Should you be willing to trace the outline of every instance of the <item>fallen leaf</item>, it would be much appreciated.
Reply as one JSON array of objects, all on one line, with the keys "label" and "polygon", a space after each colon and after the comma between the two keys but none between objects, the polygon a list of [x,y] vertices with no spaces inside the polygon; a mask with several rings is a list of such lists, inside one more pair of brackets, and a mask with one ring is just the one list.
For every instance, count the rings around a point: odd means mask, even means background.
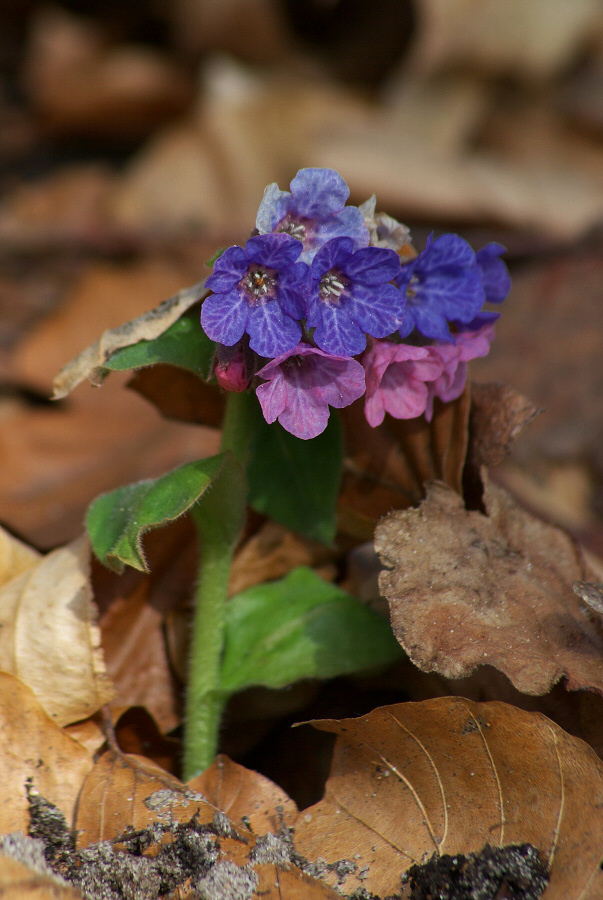
[{"label": "fallen leaf", "polygon": [[130,346],[142,340],[151,340],[162,334],[191,306],[199,301],[204,294],[203,281],[196,285],[182,290],[156,307],[133,320],[103,333],[99,339],[63,368],[53,381],[54,390],[53,399],[60,399],[66,396],[81,382],[88,378],[94,385],[100,383],[104,377],[102,370],[103,364],[116,350]]},{"label": "fallen leaf", "polygon": [[384,423],[378,428],[371,428],[366,421],[362,400],[342,410],[347,455],[338,503],[339,529],[359,540],[371,540],[377,520],[392,509],[403,509],[416,504],[425,496],[425,482],[436,479],[444,480],[460,493],[462,486],[461,480],[467,449],[470,396],[468,386],[460,398],[446,405],[436,400],[432,422],[428,423],[423,416],[408,420],[397,420],[387,415]]},{"label": "fallen leaf", "polygon": [[41,555],[33,548],[9,534],[6,530],[0,527],[0,589],[10,581],[32,568],[39,562]]},{"label": "fallen leaf", "polygon": [[15,675],[31,688],[48,715],[61,726],[89,717],[113,697],[113,687],[105,672],[89,579],[89,545],[85,537],[50,553],[0,588],[0,669]]},{"label": "fallen leaf", "polygon": [[[356,719],[316,721],[315,727],[338,735],[331,772],[322,801],[300,813],[294,835],[296,849],[312,860],[322,856],[330,865],[345,859],[357,866],[339,888],[347,893],[360,886],[380,896],[400,892],[400,875],[413,864],[434,854],[479,852],[486,843],[497,846],[530,842],[550,867],[550,883],[543,896],[548,900],[596,900],[603,891],[602,853],[603,837],[603,764],[586,744],[570,736],[539,713],[527,713],[502,703],[475,703],[464,699],[447,697],[418,703],[407,703],[384,707]],[[326,877],[331,885],[337,882],[336,870]]]},{"label": "fallen leaf", "polygon": [[226,814],[234,822],[244,821],[255,835],[263,835],[270,832],[278,833],[283,826],[289,826],[296,817],[297,807],[284,791],[266,777],[234,762],[225,755],[219,755],[211,766],[203,773],[187,783],[187,787],[192,791],[203,794],[209,802]]},{"label": "fallen leaf", "polygon": [[544,694],[563,676],[570,690],[585,688],[603,693],[603,636],[599,622],[571,590],[573,581],[589,581],[588,567],[570,536],[522,511],[505,491],[489,483],[483,470],[485,514],[466,510],[460,497],[443,484],[433,484],[420,509],[392,513],[377,526],[375,546],[388,570],[381,574],[380,588],[389,601],[393,631],[413,662],[424,671],[437,671],[449,678],[463,677],[481,664],[491,664],[508,676],[516,689],[528,694]]},{"label": "fallen leaf", "polygon": [[191,790],[146,760],[130,756],[122,757],[110,751],[99,760],[84,784],[79,797],[75,825],[78,835],[78,848],[88,847],[95,841],[110,840],[127,835],[128,829],[141,830],[156,824],[169,826],[188,822],[194,817],[198,823],[213,826],[219,836],[218,857],[204,879],[209,893],[210,886],[233,873],[233,865],[253,870],[257,879],[252,896],[275,900],[335,900],[337,895],[326,885],[309,877],[293,865],[285,842],[272,835],[265,839],[260,835],[256,836],[244,826],[237,826],[199,793]]},{"label": "fallen leaf", "polygon": [[31,778],[39,793],[59,808],[68,821],[72,820],[78,793],[85,778],[94,765],[90,752],[58,727],[41,707],[31,690],[14,676],[0,672],[0,782],[3,786],[0,807],[0,834],[18,831],[28,832],[29,810],[25,789],[26,779]]},{"label": "fallen leaf", "polygon": [[66,885],[62,885],[58,880],[35,871],[20,862],[7,856],[0,851],[0,895],[3,900],[81,900],[81,894]]},{"label": "fallen leaf", "polygon": [[471,387],[470,439],[468,456],[470,464],[478,469],[482,466],[494,466],[501,462],[509,452],[510,446],[541,411],[529,400],[512,387],[501,383],[478,384],[474,382]]}]

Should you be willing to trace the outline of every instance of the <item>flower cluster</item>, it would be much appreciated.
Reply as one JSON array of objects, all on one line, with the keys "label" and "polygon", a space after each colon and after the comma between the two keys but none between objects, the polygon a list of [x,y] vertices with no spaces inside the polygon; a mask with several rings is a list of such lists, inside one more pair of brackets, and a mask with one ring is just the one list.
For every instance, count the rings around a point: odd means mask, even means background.
[{"label": "flower cluster", "polygon": [[330,406],[340,409],[365,396],[365,415],[371,427],[382,423],[386,412],[397,418],[432,417],[434,398],[450,402],[463,392],[468,360],[488,354],[498,313],[483,309],[485,303],[502,303],[511,288],[507,268],[500,258],[505,248],[493,242],[476,252],[460,237],[451,233],[428,239],[425,249],[417,255],[411,245],[408,229],[386,214],[376,213],[374,196],[360,207],[345,206],[350,191],[341,176],[331,169],[306,168],[299,171],[285,192],[275,184],[267,186],[256,217],[256,232],[244,246],[233,246],[218,257],[206,285],[212,292],[202,304],[201,323],[207,336],[218,344],[214,372],[223,389],[238,391],[255,388],[266,422],[278,422],[302,440],[313,438],[326,428]]}]

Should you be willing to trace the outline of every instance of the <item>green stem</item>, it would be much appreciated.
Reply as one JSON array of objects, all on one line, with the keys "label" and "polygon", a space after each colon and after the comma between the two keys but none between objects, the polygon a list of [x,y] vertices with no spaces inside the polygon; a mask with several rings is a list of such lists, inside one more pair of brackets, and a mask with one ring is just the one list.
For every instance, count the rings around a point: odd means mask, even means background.
[{"label": "green stem", "polygon": [[184,779],[188,780],[206,769],[213,761],[217,752],[221,717],[228,695],[220,689],[220,675],[224,644],[229,577],[234,551],[244,524],[247,492],[242,464],[246,458],[250,432],[249,423],[250,397],[235,393],[228,394],[223,427],[222,450],[233,452],[223,473],[192,512],[199,538],[200,556],[195,597],[195,612],[189,662],[183,768]]}]

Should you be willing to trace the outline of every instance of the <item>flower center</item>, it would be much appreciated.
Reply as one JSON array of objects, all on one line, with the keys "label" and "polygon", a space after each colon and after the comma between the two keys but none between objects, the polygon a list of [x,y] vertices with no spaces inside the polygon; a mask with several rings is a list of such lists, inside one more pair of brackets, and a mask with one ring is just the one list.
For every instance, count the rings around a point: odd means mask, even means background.
[{"label": "flower center", "polygon": [[250,267],[240,283],[247,296],[248,302],[255,306],[262,305],[270,300],[274,299],[277,283],[277,273],[272,268],[255,264]]},{"label": "flower center", "polygon": [[304,244],[309,236],[307,227],[304,221],[294,218],[288,213],[279,223],[275,230],[278,233],[287,233]]},{"label": "flower center", "polygon": [[344,292],[348,284],[348,280],[339,269],[332,269],[321,277],[319,288],[319,298],[321,302],[331,306],[339,305],[342,293]]}]

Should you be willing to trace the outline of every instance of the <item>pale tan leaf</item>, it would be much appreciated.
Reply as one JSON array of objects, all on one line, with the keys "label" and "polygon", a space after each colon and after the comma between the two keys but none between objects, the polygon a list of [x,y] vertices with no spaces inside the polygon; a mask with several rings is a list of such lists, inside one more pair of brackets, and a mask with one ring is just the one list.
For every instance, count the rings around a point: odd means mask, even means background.
[{"label": "pale tan leaf", "polygon": [[0,852],[0,897],[4,900],[76,900],[81,899],[81,894],[73,889],[48,876],[34,871],[22,863],[5,855]]},{"label": "pale tan leaf", "polygon": [[84,537],[39,559],[36,565],[10,581],[0,591],[0,668],[18,677],[33,690],[40,704],[57,724],[64,725],[87,718],[111,699],[114,691],[105,673],[89,580],[89,545]]},{"label": "pale tan leaf", "polygon": [[0,782],[2,786],[0,806],[0,833],[19,831],[27,832],[29,821],[28,805],[25,790],[25,779],[32,778],[34,786],[43,797],[58,807],[70,823],[72,819],[77,796],[84,779],[93,766],[92,755],[87,749],[63,732],[42,708],[29,688],[13,676],[0,672]]},{"label": "pale tan leaf", "polygon": [[93,383],[100,383],[103,377],[102,366],[116,350],[135,344],[142,340],[151,340],[161,335],[191,306],[203,296],[203,281],[191,287],[182,290],[150,311],[116,328],[105,331],[98,340],[86,349],[60,371],[53,383],[54,390],[53,399],[60,399],[66,396],[79,384],[87,378]]},{"label": "pale tan leaf", "polygon": [[35,566],[41,555],[33,548],[9,534],[6,530],[0,527],[0,588],[13,579]]},{"label": "pale tan leaf", "polygon": [[380,522],[375,535],[375,546],[388,570],[381,574],[380,587],[389,602],[394,633],[415,664],[425,671],[437,671],[451,679],[466,676],[481,664],[491,664],[504,673],[518,690],[528,694],[544,694],[564,676],[571,690],[586,688],[603,694],[603,634],[599,617],[572,592],[573,581],[595,581],[571,536],[521,510],[506,492],[490,483],[483,471],[485,513],[466,510],[460,497],[443,484],[433,484],[420,509],[394,512]]},{"label": "pale tan leaf", "polygon": [[295,847],[310,859],[325,858],[329,864],[345,858],[356,862],[356,871],[345,879],[342,889],[346,894],[361,886],[381,896],[400,891],[400,875],[413,863],[435,854],[479,852],[486,843],[497,846],[530,842],[550,868],[550,882],[542,900],[595,900],[603,894],[603,764],[586,743],[572,737],[539,713],[528,713],[502,703],[477,703],[449,696],[421,703],[407,703],[384,707],[357,719],[315,721],[315,727],[338,734],[330,777],[323,800],[301,813],[295,827]]}]

